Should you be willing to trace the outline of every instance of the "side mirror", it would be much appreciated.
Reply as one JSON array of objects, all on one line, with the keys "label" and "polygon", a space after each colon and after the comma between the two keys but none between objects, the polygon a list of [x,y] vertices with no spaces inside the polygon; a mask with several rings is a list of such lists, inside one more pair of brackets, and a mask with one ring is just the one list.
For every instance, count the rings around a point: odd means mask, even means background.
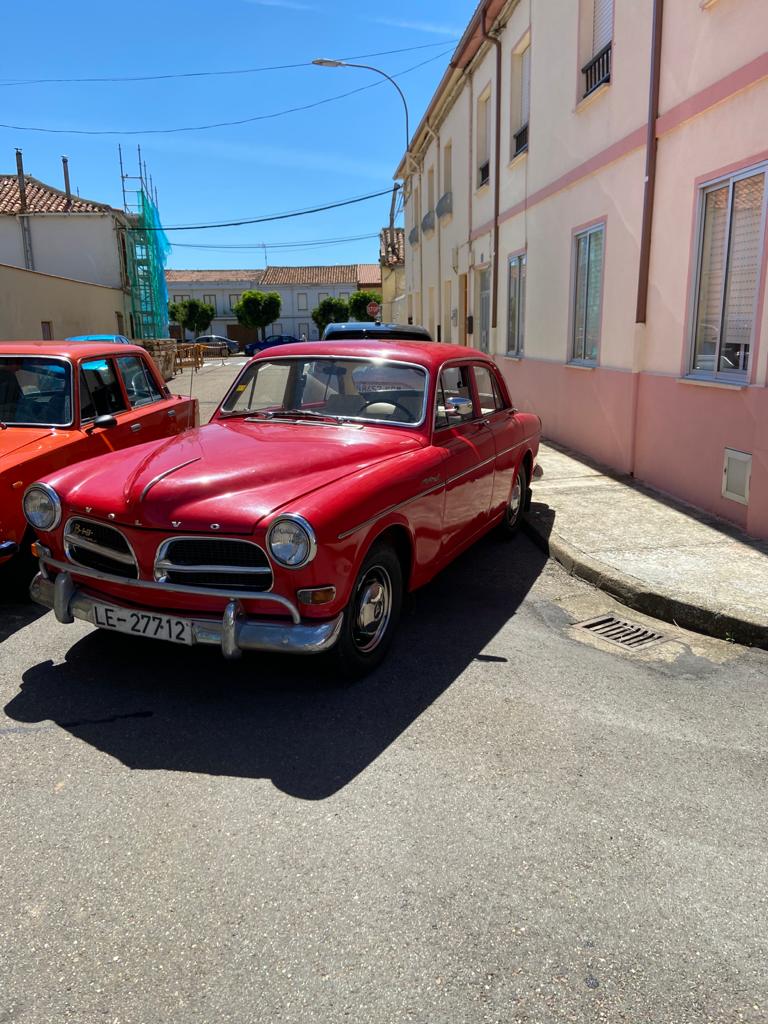
[{"label": "side mirror", "polygon": [[105,429],[117,426],[117,420],[115,416],[110,414],[106,414],[98,416],[88,427],[86,432],[91,433],[97,428],[101,428]]},{"label": "side mirror", "polygon": [[457,396],[448,398],[446,409],[446,413],[450,416],[455,416],[464,417],[471,416],[473,412],[473,403],[471,399],[467,397]]}]

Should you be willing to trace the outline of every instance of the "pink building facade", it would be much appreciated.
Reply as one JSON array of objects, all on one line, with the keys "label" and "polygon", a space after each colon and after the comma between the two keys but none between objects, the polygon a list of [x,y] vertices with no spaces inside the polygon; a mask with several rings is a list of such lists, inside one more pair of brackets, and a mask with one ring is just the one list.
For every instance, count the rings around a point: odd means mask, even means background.
[{"label": "pink building facade", "polygon": [[406,195],[406,315],[430,327],[437,338],[482,348],[496,355],[518,407],[540,413],[547,437],[730,521],[757,537],[768,537],[768,311],[765,304],[768,177],[768,4],[760,0],[648,0],[484,0],[477,9],[397,172]]}]

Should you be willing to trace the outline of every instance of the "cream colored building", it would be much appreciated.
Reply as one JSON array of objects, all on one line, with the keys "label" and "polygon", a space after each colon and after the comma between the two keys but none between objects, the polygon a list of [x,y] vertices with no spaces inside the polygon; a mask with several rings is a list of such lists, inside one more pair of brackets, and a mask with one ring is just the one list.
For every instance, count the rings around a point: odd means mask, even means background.
[{"label": "cream colored building", "polygon": [[496,355],[517,405],[540,413],[546,436],[737,523],[756,536],[768,537],[768,315],[765,305],[768,138],[768,3],[760,0],[482,0],[396,174],[405,185],[407,314],[443,340],[473,345]]},{"label": "cream colored building", "polygon": [[386,227],[380,231],[380,253],[382,305],[381,318],[383,322],[405,322],[406,317],[405,248],[404,229],[397,227],[393,229]]},{"label": "cream colored building", "polygon": [[96,333],[114,334],[123,320],[124,293],[122,289],[89,283],[0,264],[0,340],[19,340],[62,339],[74,335]]}]

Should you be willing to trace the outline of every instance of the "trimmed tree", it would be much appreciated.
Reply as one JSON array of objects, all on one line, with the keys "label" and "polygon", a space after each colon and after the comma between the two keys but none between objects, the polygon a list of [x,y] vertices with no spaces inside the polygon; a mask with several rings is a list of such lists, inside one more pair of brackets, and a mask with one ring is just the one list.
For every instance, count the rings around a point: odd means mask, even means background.
[{"label": "trimmed tree", "polygon": [[246,328],[254,329],[261,332],[261,340],[264,340],[264,329],[279,318],[281,309],[281,298],[279,294],[274,292],[268,293],[257,291],[247,291],[241,294],[240,300],[233,309],[239,323]]},{"label": "trimmed tree", "polygon": [[349,303],[349,315],[351,320],[356,321],[374,321],[375,317],[370,316],[367,311],[368,304],[372,302],[377,302],[381,308],[382,297],[380,294],[368,291],[357,291],[350,296]]},{"label": "trimmed tree", "polygon": [[168,311],[170,320],[178,324],[182,329],[182,341],[186,331],[190,329],[196,336],[208,329],[215,316],[215,310],[213,306],[196,299],[190,299],[177,303],[170,303]]},{"label": "trimmed tree", "polygon": [[336,323],[347,322],[349,318],[349,307],[347,301],[337,298],[331,296],[321,301],[317,308],[311,312],[312,319],[316,325],[321,336],[329,323]]}]

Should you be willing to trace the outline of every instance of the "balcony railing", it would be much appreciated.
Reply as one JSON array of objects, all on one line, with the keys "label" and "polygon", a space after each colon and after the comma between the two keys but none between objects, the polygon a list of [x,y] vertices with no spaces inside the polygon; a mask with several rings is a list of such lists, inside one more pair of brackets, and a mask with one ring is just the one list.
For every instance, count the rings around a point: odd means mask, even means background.
[{"label": "balcony railing", "polygon": [[488,159],[478,167],[478,187],[482,187],[488,183],[490,178],[490,162]]},{"label": "balcony railing", "polygon": [[584,97],[589,95],[601,85],[610,81],[611,73],[611,64],[612,42],[609,42],[582,67],[582,72],[585,77],[585,86]]},{"label": "balcony railing", "polygon": [[437,217],[442,218],[452,213],[453,209],[452,198],[452,191],[446,191],[437,203],[436,209]]},{"label": "balcony railing", "polygon": [[419,242],[419,229],[418,224],[411,229],[409,233],[408,238],[409,243],[413,246],[417,245]]},{"label": "balcony railing", "polygon": [[421,226],[422,234],[425,235],[434,231],[435,227],[435,214],[434,210],[429,210],[422,219]]},{"label": "balcony railing", "polygon": [[528,122],[517,131],[514,134],[514,156],[516,156],[527,150],[528,146]]}]

